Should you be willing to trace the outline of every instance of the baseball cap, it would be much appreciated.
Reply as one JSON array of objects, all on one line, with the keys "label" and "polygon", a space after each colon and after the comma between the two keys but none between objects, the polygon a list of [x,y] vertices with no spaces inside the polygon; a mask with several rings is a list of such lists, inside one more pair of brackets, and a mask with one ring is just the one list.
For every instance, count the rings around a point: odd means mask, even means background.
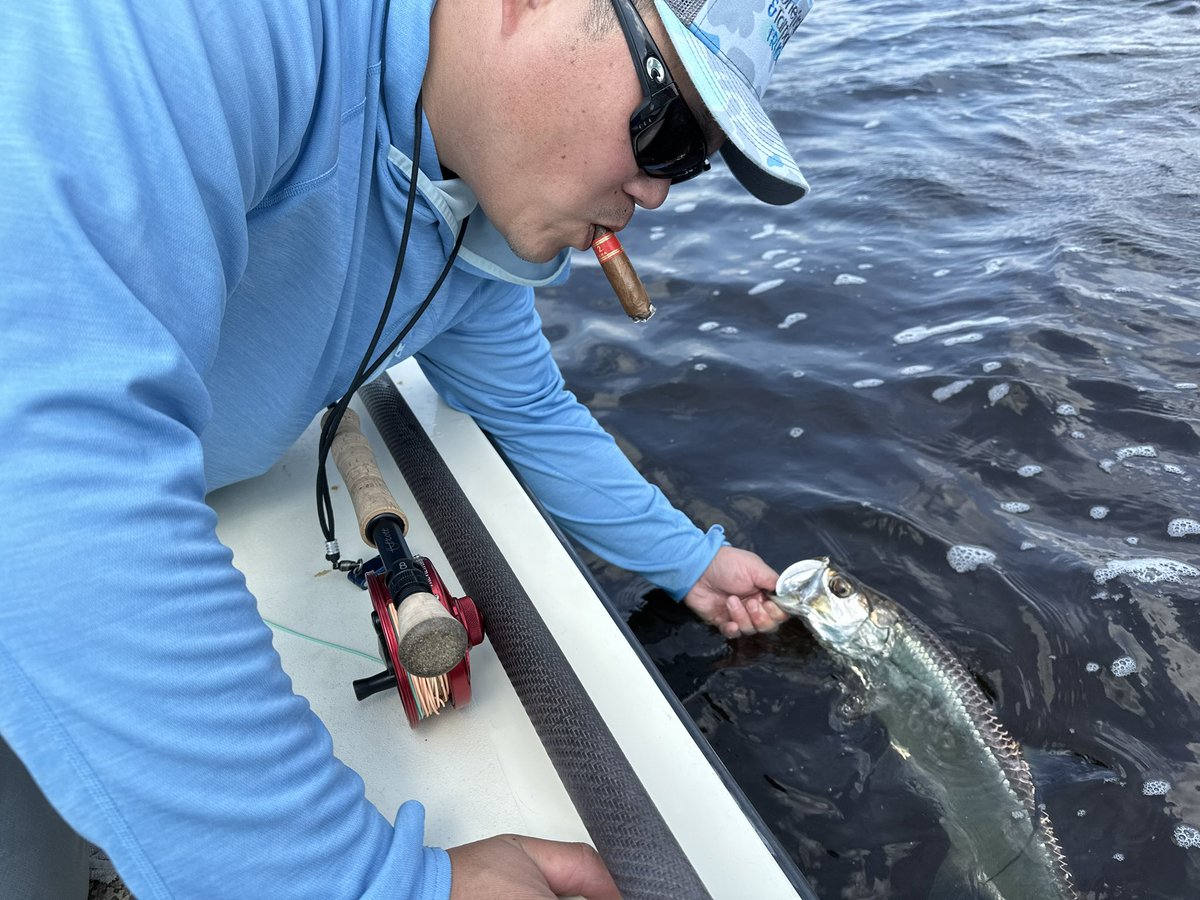
[{"label": "baseball cap", "polygon": [[775,205],[785,205],[803,197],[810,187],[760,103],[783,47],[812,7],[812,0],[654,0],[656,8],[675,49],[705,105],[727,137],[720,152],[734,176],[756,198]]}]

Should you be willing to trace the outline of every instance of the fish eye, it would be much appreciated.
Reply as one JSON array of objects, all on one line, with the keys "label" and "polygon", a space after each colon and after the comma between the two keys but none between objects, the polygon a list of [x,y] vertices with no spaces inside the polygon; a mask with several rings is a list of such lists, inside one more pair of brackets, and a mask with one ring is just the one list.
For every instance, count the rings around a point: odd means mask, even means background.
[{"label": "fish eye", "polygon": [[830,580],[829,587],[833,594],[840,598],[847,598],[853,591],[853,587],[843,576],[835,575]]}]

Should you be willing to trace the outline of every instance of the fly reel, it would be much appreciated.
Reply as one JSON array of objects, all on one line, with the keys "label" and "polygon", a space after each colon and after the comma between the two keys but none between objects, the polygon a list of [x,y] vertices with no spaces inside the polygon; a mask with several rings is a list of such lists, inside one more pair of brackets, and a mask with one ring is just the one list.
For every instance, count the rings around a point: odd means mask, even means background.
[{"label": "fly reel", "polygon": [[453,597],[430,560],[423,557],[414,557],[424,570],[436,599],[467,631],[468,649],[459,663],[443,675],[435,677],[421,677],[410,674],[399,661],[398,622],[396,608],[388,589],[386,571],[380,558],[366,562],[358,571],[350,573],[351,580],[369,591],[373,609],[371,619],[378,638],[381,654],[387,668],[376,675],[354,681],[352,686],[359,701],[393,686],[398,692],[410,726],[415,727],[421,720],[437,714],[447,706],[464,707],[471,699],[469,647],[481,644],[484,634],[482,620],[474,603],[469,596]]}]

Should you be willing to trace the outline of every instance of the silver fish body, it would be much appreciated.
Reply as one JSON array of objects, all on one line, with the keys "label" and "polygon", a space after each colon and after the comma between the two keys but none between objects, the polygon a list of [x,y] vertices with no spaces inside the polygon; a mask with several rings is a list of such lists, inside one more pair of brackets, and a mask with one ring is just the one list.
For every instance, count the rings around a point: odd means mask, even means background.
[{"label": "silver fish body", "polygon": [[991,704],[968,671],[932,631],[903,608],[834,569],[826,558],[798,561],[780,575],[775,600],[785,611],[803,618],[820,643],[860,676],[869,693],[869,707],[886,726],[891,743],[920,774],[941,807],[954,858],[935,884],[934,896],[964,896],[1021,900],[1076,900],[1077,896],[1066,862],[1045,812],[1038,807],[1032,775],[1018,745],[998,722]]}]

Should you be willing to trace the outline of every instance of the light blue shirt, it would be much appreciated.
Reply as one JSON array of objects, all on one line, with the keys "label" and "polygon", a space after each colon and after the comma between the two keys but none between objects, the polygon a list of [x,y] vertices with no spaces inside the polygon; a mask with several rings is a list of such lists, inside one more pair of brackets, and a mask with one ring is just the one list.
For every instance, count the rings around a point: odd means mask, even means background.
[{"label": "light blue shirt", "polygon": [[[429,2],[397,4],[382,43],[383,0],[132,0],[128,3],[51,0],[0,5],[0,434],[0,506],[7,560],[0,600],[0,730],[67,821],[109,853],[137,897],[446,897],[450,870],[444,851],[422,847],[423,809],[405,803],[393,825],[365,800],[359,777],[333,757],[328,731],[291,687],[242,578],[217,538],[206,491],[266,470],[324,407],[346,389],[377,320],[391,275],[410,181],[413,106],[428,52]],[[565,257],[541,267],[514,258],[462,183],[443,182],[432,137],[422,122],[421,176],[411,244],[385,346],[435,281],[466,212],[471,222],[461,259],[399,353],[416,356],[440,394],[492,432],[546,506],[571,534],[617,565],[637,571],[679,596],[698,578],[722,542],[719,526],[702,533],[642,479],[562,383],[534,309],[531,286],[565,277]],[[382,104],[379,60],[388,66]]]}]

